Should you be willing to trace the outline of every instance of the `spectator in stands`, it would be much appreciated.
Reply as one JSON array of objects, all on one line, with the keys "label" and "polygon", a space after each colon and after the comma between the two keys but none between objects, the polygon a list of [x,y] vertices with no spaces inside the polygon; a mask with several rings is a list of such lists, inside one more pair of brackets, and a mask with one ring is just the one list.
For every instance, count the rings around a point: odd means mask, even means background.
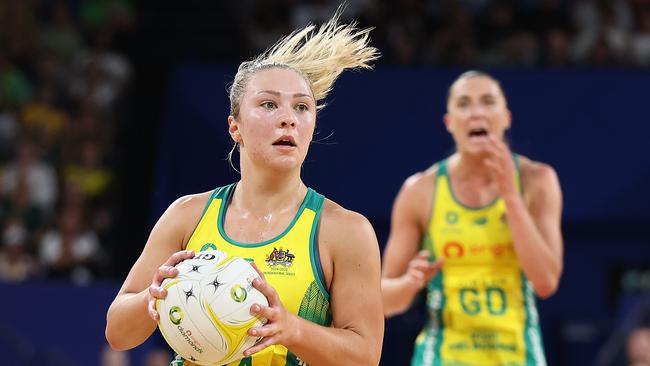
[{"label": "spectator in stands", "polygon": [[56,173],[53,167],[40,159],[40,151],[30,139],[26,137],[17,142],[15,158],[9,161],[2,175],[0,182],[0,191],[5,195],[11,195],[20,185],[24,181],[28,188],[30,198],[30,202],[43,211],[46,215],[52,212],[54,204],[57,198],[57,191],[58,187]]},{"label": "spectator in stands", "polygon": [[37,261],[32,256],[29,252],[28,245],[28,233],[22,222],[19,218],[10,218],[5,222],[2,234],[2,245],[0,248],[0,280],[4,281],[19,282],[35,277],[38,269]]},{"label": "spectator in stands", "polygon": [[105,195],[111,180],[111,174],[108,168],[104,165],[102,148],[97,141],[87,138],[78,145],[79,154],[79,158],[69,164],[64,168],[66,180],[73,181],[77,183],[88,201],[93,201]]},{"label": "spectator in stands", "polygon": [[59,160],[59,153],[62,136],[69,123],[69,114],[63,109],[56,105],[57,95],[57,91],[56,86],[52,83],[46,83],[39,86],[35,99],[29,102],[25,103],[21,111],[21,120],[23,124],[25,133],[29,135],[39,147],[46,161],[56,164]]},{"label": "spectator in stands", "polygon": [[0,163],[4,163],[9,157],[12,152],[16,137],[20,128],[18,117],[17,109],[6,104],[2,104],[2,92],[0,89]]},{"label": "spectator in stands", "polygon": [[87,229],[82,210],[80,206],[68,206],[63,208],[59,214],[58,226],[44,234],[39,245],[39,258],[46,266],[48,276],[52,277],[67,278],[79,284],[86,284],[92,281],[100,268],[102,256],[102,249],[96,234],[92,231]]},{"label": "spectator in stands", "polygon": [[14,190],[0,201],[0,219],[5,218],[15,217],[21,220],[24,226],[27,230],[29,234],[35,234],[45,222],[46,218],[42,209],[37,205],[33,203],[30,193],[30,189],[27,183],[26,177],[22,176],[17,182]]},{"label": "spectator in stands", "polygon": [[131,66],[127,59],[120,53],[112,49],[112,34],[109,29],[103,29],[95,34],[94,47],[81,53],[75,62],[74,77],[70,87],[70,93],[77,101],[89,94],[96,107],[105,112],[109,112],[121,94],[132,73]]},{"label": "spectator in stands", "polygon": [[29,100],[32,94],[32,85],[31,83],[23,71],[16,67],[8,58],[7,53],[3,52],[3,45],[0,41],[0,104],[4,104],[16,107]]},{"label": "spectator in stands", "polygon": [[65,1],[58,0],[50,5],[49,16],[46,22],[40,32],[40,43],[43,50],[54,53],[62,62],[69,64],[82,49],[83,44],[81,36],[75,25],[69,8]]}]

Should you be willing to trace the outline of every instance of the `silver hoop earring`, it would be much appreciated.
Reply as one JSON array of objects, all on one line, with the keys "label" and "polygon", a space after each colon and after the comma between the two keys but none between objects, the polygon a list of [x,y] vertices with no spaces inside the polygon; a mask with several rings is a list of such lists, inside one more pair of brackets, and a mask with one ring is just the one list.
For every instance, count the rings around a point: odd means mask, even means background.
[{"label": "silver hoop earring", "polygon": [[230,165],[237,173],[241,174],[241,173],[234,165],[232,160],[232,156],[236,148],[238,152],[240,151],[239,146],[239,142],[235,142],[228,154],[227,156],[227,160],[228,160]]}]

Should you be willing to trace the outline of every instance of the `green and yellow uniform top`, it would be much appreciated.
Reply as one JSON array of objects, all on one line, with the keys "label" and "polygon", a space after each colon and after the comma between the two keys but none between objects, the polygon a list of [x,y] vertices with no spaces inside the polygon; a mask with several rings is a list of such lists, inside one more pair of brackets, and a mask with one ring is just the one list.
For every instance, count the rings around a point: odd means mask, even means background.
[{"label": "green and yellow uniform top", "polygon": [[[259,243],[241,243],[229,238],[224,229],[224,218],[236,184],[232,184],[215,190],[208,201],[203,214],[194,232],[188,242],[186,249],[198,252],[211,249],[217,249],[253,262],[263,272],[268,283],[275,288],[283,304],[288,311],[320,325],[329,326],[332,320],[330,302],[330,295],[325,285],[318,251],[317,234],[319,218],[325,198],[310,188],[293,220],[285,230],[275,238]],[[228,366],[301,366],[306,364],[282,345],[273,345],[253,355],[230,364]],[[170,364],[187,366],[193,364],[178,358]]]},{"label": "green and yellow uniform top", "polygon": [[[443,269],[428,284],[427,303],[429,322],[417,338],[412,362],[412,366],[466,366],[471,365],[500,366],[534,366],[546,365],[532,285],[523,272],[515,252],[507,218],[505,202],[499,197],[485,207],[469,207],[463,204],[454,196],[447,169],[447,160],[438,163],[431,216],[421,247],[428,250],[434,258],[445,258]],[[517,183],[520,189],[518,158],[513,155],[516,165]]]}]

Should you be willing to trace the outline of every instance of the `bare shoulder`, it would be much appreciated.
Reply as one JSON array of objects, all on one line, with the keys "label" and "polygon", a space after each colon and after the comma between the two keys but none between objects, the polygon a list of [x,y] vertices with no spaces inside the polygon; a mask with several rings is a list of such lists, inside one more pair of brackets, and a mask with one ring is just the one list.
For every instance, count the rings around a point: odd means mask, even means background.
[{"label": "bare shoulder", "polygon": [[557,174],[554,168],[548,164],[530,159],[522,156],[519,157],[520,161],[521,177],[523,182],[534,185],[550,183],[558,180]]},{"label": "bare shoulder", "polygon": [[328,288],[332,286],[335,270],[339,266],[347,268],[353,267],[358,268],[375,268],[378,273],[380,266],[380,254],[379,247],[372,224],[363,215],[345,208],[333,201],[326,199],[321,212],[318,234],[318,244],[322,268]]},{"label": "bare shoulder", "polygon": [[212,191],[182,196],[178,198],[170,205],[165,214],[173,215],[182,220],[186,219],[190,219],[192,215],[196,213],[201,214],[206,204],[212,193]]},{"label": "bare shoulder", "polygon": [[430,209],[432,205],[435,186],[436,177],[438,173],[438,166],[437,164],[424,171],[419,172],[407,178],[404,182],[394,202],[392,216],[393,226],[406,222],[416,223],[421,230],[424,230],[430,218]]},{"label": "bare shoulder", "polygon": [[438,165],[436,164],[426,170],[413,174],[405,180],[399,193],[416,199],[428,197],[432,194],[436,176],[438,172]]},{"label": "bare shoulder", "polygon": [[178,225],[177,229],[183,233],[183,247],[186,244],[200,218],[207,203],[213,192],[212,190],[207,192],[187,195],[178,198],[172,203],[164,214],[164,221],[173,225]]},{"label": "bare shoulder", "polygon": [[200,193],[182,196],[177,199],[173,202],[171,206],[178,210],[183,211],[186,213],[189,211],[201,210],[202,211],[211,195],[212,195],[213,191],[209,191]]},{"label": "bare shoulder", "polygon": [[368,219],[359,213],[345,208],[333,201],[327,199],[324,204],[321,220],[321,227],[319,235],[319,242],[326,247],[334,259],[339,251],[348,255],[352,252],[360,251],[367,254],[367,250],[378,250],[378,245],[374,230]]},{"label": "bare shoulder", "polygon": [[548,192],[559,191],[559,180],[556,172],[554,168],[548,164],[541,162],[532,160],[522,156],[520,158],[520,171],[524,194],[526,196],[542,194],[543,195]]}]

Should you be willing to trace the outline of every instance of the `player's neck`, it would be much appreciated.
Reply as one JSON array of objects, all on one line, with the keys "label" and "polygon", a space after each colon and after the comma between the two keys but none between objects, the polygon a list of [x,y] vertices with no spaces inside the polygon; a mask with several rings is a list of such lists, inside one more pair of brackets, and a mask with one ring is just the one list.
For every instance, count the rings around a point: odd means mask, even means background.
[{"label": "player's neck", "polygon": [[470,154],[458,153],[453,155],[449,162],[449,168],[450,172],[453,172],[454,177],[461,180],[480,180],[486,182],[492,181],[492,175],[484,162],[485,156]]},{"label": "player's neck", "polygon": [[281,175],[277,174],[261,174],[257,172],[254,174],[242,174],[242,178],[235,191],[232,203],[241,210],[250,212],[253,214],[262,216],[275,211],[291,210],[299,206],[302,202],[307,192],[307,188],[300,178],[299,172],[296,174]]}]

